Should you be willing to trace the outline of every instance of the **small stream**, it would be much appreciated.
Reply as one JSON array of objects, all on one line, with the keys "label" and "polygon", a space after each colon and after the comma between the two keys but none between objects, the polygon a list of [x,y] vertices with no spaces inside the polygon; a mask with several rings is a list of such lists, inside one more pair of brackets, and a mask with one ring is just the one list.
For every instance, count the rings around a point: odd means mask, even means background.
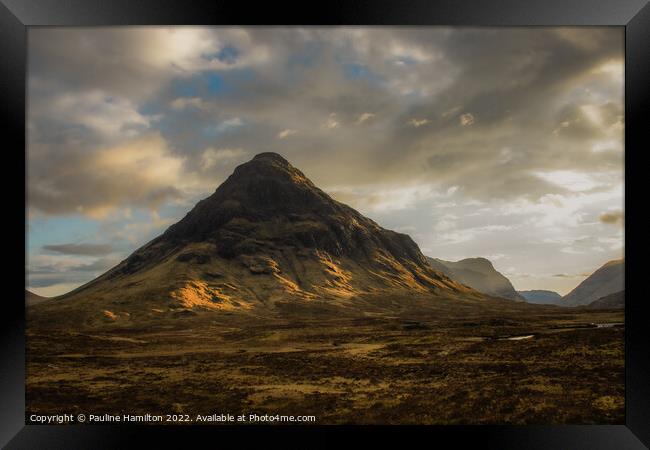
[{"label": "small stream", "polygon": [[507,340],[514,341],[530,339],[536,336],[533,334],[529,334],[531,335],[511,336],[513,337],[498,338],[498,340]]},{"label": "small stream", "polygon": [[[624,326],[624,323],[591,323],[586,325],[571,327],[552,328],[557,331],[573,331],[578,330],[607,328],[620,327]],[[532,334],[512,335],[496,337],[492,338],[488,338],[485,340],[502,340],[517,341],[526,340],[534,338],[541,333],[534,333]]]},{"label": "small stream", "polygon": [[596,327],[597,328],[604,328],[619,327],[624,326],[624,323],[592,323],[591,325]]}]

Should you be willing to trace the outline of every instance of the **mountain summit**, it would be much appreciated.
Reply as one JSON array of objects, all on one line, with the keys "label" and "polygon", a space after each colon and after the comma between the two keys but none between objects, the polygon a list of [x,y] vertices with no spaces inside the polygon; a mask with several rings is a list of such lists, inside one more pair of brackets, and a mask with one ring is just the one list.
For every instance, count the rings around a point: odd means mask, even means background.
[{"label": "mountain summit", "polygon": [[261,153],[248,162],[238,166],[213,194],[198,203],[184,218],[103,275],[57,300],[59,305],[92,302],[110,312],[104,315],[116,321],[124,311],[124,317],[133,317],[133,313],[146,314],[184,310],[250,310],[261,306],[273,308],[277,302],[323,300],[345,301],[361,294],[426,292],[444,296],[481,296],[477,292],[454,281],[430,266],[418,247],[409,236],[385,229],[348,206],[336,201],[313,184],[305,175],[277,153]]}]

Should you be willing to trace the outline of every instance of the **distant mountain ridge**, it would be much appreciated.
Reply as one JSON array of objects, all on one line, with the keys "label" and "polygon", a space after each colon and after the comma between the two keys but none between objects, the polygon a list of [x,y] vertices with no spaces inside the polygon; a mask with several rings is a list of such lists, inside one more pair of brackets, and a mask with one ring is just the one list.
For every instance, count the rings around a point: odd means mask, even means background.
[{"label": "distant mountain ridge", "polygon": [[491,261],[485,258],[480,257],[474,258],[469,258],[454,262],[431,257],[427,257],[429,263],[435,269],[440,271],[452,279],[467,286],[471,287],[485,294],[516,301],[526,301],[523,297],[517,293],[509,279],[495,269]]},{"label": "distant mountain ridge", "polygon": [[624,290],[624,280],[625,264],[624,259],[608,261],[593,273],[570,292],[563,297],[561,304],[565,306],[585,306],[601,298]]},{"label": "distant mountain ridge", "polygon": [[30,306],[45,302],[45,301],[50,300],[50,298],[41,296],[34,293],[26,289],[25,290],[25,305]]},{"label": "distant mountain ridge", "polygon": [[521,295],[528,303],[539,304],[558,304],[562,302],[562,296],[558,293],[554,291],[546,290],[527,290],[523,291],[518,291],[519,295]]}]

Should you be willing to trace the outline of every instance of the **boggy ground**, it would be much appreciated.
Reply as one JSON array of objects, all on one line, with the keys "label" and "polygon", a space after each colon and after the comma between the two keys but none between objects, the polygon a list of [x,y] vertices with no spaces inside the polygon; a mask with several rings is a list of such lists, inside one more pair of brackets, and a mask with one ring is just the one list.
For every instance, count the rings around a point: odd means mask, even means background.
[{"label": "boggy ground", "polygon": [[529,305],[503,301],[466,301],[416,298],[402,299],[359,299],[354,307],[341,308],[315,302],[308,305],[284,304],[272,318],[210,312],[126,327],[110,326],[87,329],[28,328],[27,369],[27,414],[188,414],[192,420],[200,413],[315,415],[317,424],[491,424],[624,423],[624,326],[597,327],[593,324],[622,324],[623,311],[600,311]]}]

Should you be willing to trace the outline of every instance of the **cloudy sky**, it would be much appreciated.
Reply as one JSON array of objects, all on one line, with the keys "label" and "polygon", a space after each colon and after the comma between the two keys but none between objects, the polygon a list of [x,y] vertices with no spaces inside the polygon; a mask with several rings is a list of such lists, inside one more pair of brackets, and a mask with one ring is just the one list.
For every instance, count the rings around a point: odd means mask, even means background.
[{"label": "cloudy sky", "polygon": [[623,256],[623,28],[339,28],[120,27],[116,28],[30,28],[29,33],[27,227],[28,288],[43,295],[60,295],[102,273],[183,216],[200,199],[210,194],[237,166],[263,150],[279,152],[327,192],[388,228],[410,234],[426,255],[452,260],[476,256],[488,257],[520,289],[552,289],[564,294],[606,261]]}]

